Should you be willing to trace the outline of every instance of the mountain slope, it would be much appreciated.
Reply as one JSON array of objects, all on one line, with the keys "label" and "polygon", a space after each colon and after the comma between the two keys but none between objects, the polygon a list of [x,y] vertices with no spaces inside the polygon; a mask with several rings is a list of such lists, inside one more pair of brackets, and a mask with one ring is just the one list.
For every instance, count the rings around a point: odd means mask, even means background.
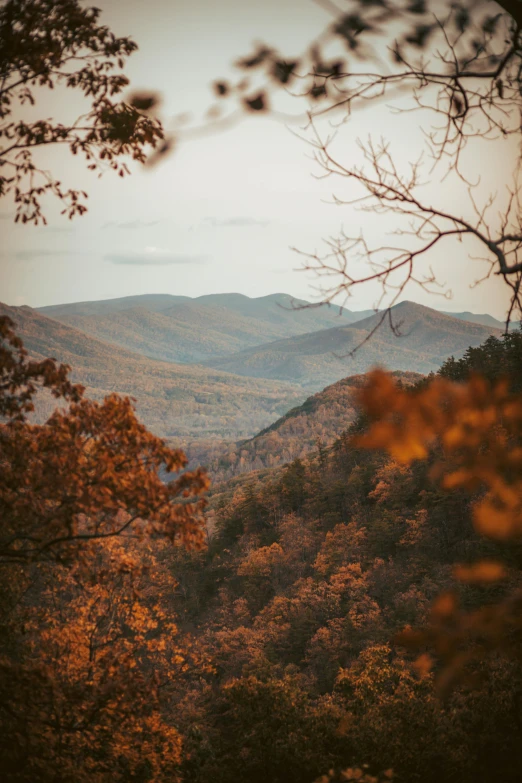
[{"label": "mountain slope", "polygon": [[[206,443],[190,444],[187,451],[194,464],[202,464],[208,467],[214,480],[221,481],[244,472],[279,466],[298,458],[302,458],[321,447],[329,446],[346,430],[355,417],[354,397],[366,380],[366,375],[356,375],[342,379],[306,399],[304,403],[292,409],[249,440],[230,444]],[[408,386],[423,376],[416,373],[398,371],[392,374]]]},{"label": "mountain slope", "polygon": [[162,311],[152,311],[140,306],[103,314],[74,315],[66,314],[60,315],[57,320],[102,340],[156,359],[175,362],[194,363],[229,354],[292,334],[299,333],[299,323],[291,324],[291,313],[284,313],[288,321],[272,323],[233,311],[219,305],[190,300],[170,306]]},{"label": "mountain slope", "polygon": [[241,294],[233,293],[231,294],[215,294],[198,297],[193,301],[199,304],[211,304],[256,320],[283,326],[290,330],[286,334],[297,334],[338,325],[342,323],[352,323],[373,314],[374,310],[352,311],[344,308],[340,311],[339,307],[324,305],[317,306],[305,300],[297,299],[285,293],[278,293],[256,298],[251,298]]},{"label": "mountain slope", "polygon": [[78,302],[47,306],[35,309],[43,315],[60,320],[62,316],[86,316],[113,313],[139,306],[151,311],[156,312],[188,299],[188,297],[165,294],[146,294],[106,300]]},{"label": "mountain slope", "polygon": [[148,295],[98,302],[86,302],[41,308],[39,312],[99,339],[159,360],[188,363],[196,363],[219,356],[226,356],[260,344],[352,321],[367,315],[370,310],[357,314],[344,310],[340,313],[338,308],[311,307],[303,300],[293,300],[289,295],[279,294],[254,299],[238,294],[216,294],[193,299],[163,295]]},{"label": "mountain slope", "polygon": [[[386,320],[369,340],[365,342],[382,316],[374,315],[350,325],[328,329],[278,341],[240,352],[234,356],[216,359],[206,364],[215,368],[249,376],[295,381],[308,388],[318,389],[350,374],[366,372],[371,366],[379,365],[398,370],[426,373],[436,370],[449,355],[459,356],[471,345],[479,345],[491,334],[501,335],[500,330],[450,317],[434,310],[411,302],[404,302],[391,309],[395,332]],[[401,336],[396,336],[397,329]]]},{"label": "mountain slope", "polygon": [[[489,327],[493,327],[505,331],[505,322],[499,320],[488,314],[477,314],[467,311],[455,313],[456,312],[448,312],[444,311],[445,314],[451,317],[456,318],[470,322],[484,325]],[[510,331],[519,328],[519,322],[510,322]]]},{"label": "mountain slope", "polygon": [[245,317],[233,314],[224,316],[219,308],[208,305],[196,305],[190,300],[175,307],[169,308],[163,312],[150,311],[141,306],[102,315],[62,315],[57,320],[99,339],[142,354],[151,358],[172,362],[195,363],[217,356],[233,353],[271,339],[276,340],[281,336],[281,330],[267,325],[263,330],[265,337],[261,339],[259,325]]},{"label": "mountain slope", "polygon": [[[147,426],[160,435],[182,438],[213,437],[240,438],[249,437],[303,399],[303,394],[291,385],[264,381],[257,382],[198,366],[178,365],[151,360],[92,338],[75,329],[48,318],[27,307],[15,308],[0,304],[0,315],[7,314],[15,321],[17,331],[33,358],[39,359],[51,356],[72,366],[72,379],[85,385],[90,396],[100,399],[111,391],[135,396],[138,414]],[[40,410],[41,415],[49,414],[54,405],[53,400],[47,400]]]}]

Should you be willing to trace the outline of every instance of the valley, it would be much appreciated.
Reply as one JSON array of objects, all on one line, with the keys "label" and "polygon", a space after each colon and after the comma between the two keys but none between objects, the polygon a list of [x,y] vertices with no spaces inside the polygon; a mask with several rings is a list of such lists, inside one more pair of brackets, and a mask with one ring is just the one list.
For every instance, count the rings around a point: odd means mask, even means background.
[{"label": "valley", "polygon": [[[460,357],[469,346],[477,346],[490,335],[501,335],[494,318],[464,314],[454,317],[411,302],[403,302],[392,309],[393,330],[387,321],[368,339],[380,317],[377,313],[315,306],[282,293],[252,299],[240,294],[216,294],[192,298],[165,294],[147,294],[109,300],[72,303],[39,308],[0,306],[0,312],[13,318],[29,352],[36,360],[51,356],[72,366],[72,378],[86,386],[88,395],[100,400],[112,392],[133,396],[139,417],[153,432],[168,439],[171,445],[185,449],[192,465],[205,464],[219,480],[252,470],[274,467],[328,445],[348,427],[354,417],[353,394],[367,370],[376,365],[386,366],[408,380],[436,370],[449,355]],[[51,413],[54,402],[44,397],[37,409],[41,418]]]},{"label": "valley", "polygon": [[[180,439],[195,438],[247,438],[302,401],[306,395],[297,386],[286,383],[251,379],[195,365],[177,364],[154,360],[93,338],[78,330],[48,318],[27,307],[15,308],[0,305],[0,315],[7,315],[15,322],[17,330],[32,358],[40,360],[50,356],[71,366],[73,380],[84,385],[89,396],[98,400],[113,392],[133,396],[139,418],[155,433],[163,437]],[[38,410],[41,419],[49,415],[54,406],[54,400],[45,398]]]}]

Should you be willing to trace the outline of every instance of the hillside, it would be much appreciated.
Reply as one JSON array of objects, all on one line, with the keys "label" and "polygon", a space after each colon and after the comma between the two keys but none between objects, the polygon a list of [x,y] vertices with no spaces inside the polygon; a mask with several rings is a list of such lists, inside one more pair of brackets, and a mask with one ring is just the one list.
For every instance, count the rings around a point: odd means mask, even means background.
[{"label": "hillside", "polygon": [[261,321],[286,327],[291,333],[298,334],[337,325],[343,322],[352,323],[374,314],[372,310],[353,311],[343,308],[341,312],[338,307],[324,305],[316,306],[306,300],[298,299],[284,293],[277,293],[261,297],[252,298],[236,293],[230,294],[214,294],[199,297],[193,301],[200,304],[211,304],[236,313]]},{"label": "hillside", "polygon": [[215,294],[194,299],[164,295],[147,295],[97,302],[84,302],[40,308],[39,312],[60,322],[76,328],[98,339],[147,356],[151,358],[173,362],[194,363],[236,353],[247,348],[343,323],[350,323],[368,315],[369,311],[358,313],[326,307],[311,307],[303,300],[294,300],[287,294],[277,294],[253,299],[239,294]]},{"label": "hillside", "polygon": [[[435,477],[455,471],[455,455],[437,447],[428,457],[405,466],[382,453],[357,449],[347,435],[322,452],[284,466],[240,475],[213,488],[210,501],[212,529],[207,552],[187,553],[177,547],[170,565],[179,586],[173,597],[173,609],[200,654],[208,656],[216,666],[211,678],[189,673],[176,715],[187,739],[188,758],[183,772],[191,783],[250,781],[304,783],[364,779],[354,768],[368,760],[370,770],[394,770],[393,780],[405,783],[493,783],[518,783],[520,777],[519,703],[513,697],[521,677],[519,630],[520,569],[516,543],[480,536],[472,518],[474,506],[484,494],[481,486],[449,491]],[[488,362],[488,377],[498,377],[497,367],[519,353],[522,334],[513,340],[493,341],[459,365],[462,379]],[[454,564],[494,560],[505,568],[502,585],[460,578]],[[494,465],[498,442],[482,443],[481,454]],[[398,630],[410,628],[408,647],[396,639]],[[318,777],[323,770],[348,768],[347,774]],[[513,380],[520,389],[522,365],[519,360]],[[392,772],[383,777],[367,776],[372,781],[392,779]]]},{"label": "hillside", "polygon": [[213,304],[204,304],[191,300],[167,307],[165,311],[153,311],[141,306],[99,315],[60,315],[57,320],[80,330],[99,339],[145,355],[151,358],[173,362],[196,363],[215,357],[234,353],[270,340],[276,340],[289,333],[294,333],[283,324],[273,324],[260,321]]},{"label": "hillside", "polygon": [[[297,458],[301,459],[320,448],[329,447],[349,426],[355,418],[354,395],[365,381],[366,375],[355,375],[341,380],[308,398],[304,403],[293,408],[272,424],[248,440],[236,443],[202,442],[189,444],[186,451],[193,463],[206,465],[215,481],[222,481],[240,473],[283,465]],[[422,377],[417,373],[393,372],[405,384],[411,384]]]},{"label": "hillside", "polygon": [[376,364],[396,370],[419,372],[425,374],[436,370],[449,355],[460,356],[470,346],[480,345],[490,334],[501,335],[500,330],[451,317],[416,303],[404,302],[392,308],[393,323],[400,333],[399,338],[385,321],[368,342],[364,342],[380,319],[378,314],[349,325],[327,329],[278,341],[240,352],[234,356],[216,359],[206,364],[215,368],[238,374],[297,382],[307,388],[318,389],[348,375],[365,372]]},{"label": "hillside", "polygon": [[[302,393],[290,384],[262,381],[258,382],[197,366],[177,365],[153,360],[92,338],[77,330],[46,317],[28,307],[15,308],[0,304],[0,314],[7,314],[15,321],[18,333],[32,356],[38,360],[51,356],[72,366],[72,379],[85,385],[90,396],[100,399],[111,391],[135,396],[138,414],[145,424],[157,434],[180,438],[217,437],[235,439],[249,437],[303,399]],[[53,405],[50,400],[45,410],[40,413],[49,413]]]}]

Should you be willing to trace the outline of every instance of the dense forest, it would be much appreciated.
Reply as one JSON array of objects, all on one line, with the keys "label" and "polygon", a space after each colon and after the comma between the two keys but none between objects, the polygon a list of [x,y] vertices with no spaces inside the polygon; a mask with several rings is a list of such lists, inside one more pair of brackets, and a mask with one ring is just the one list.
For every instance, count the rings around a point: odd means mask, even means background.
[{"label": "dense forest", "polygon": [[[431,475],[438,453],[407,467],[380,454],[353,448],[352,437],[364,425],[360,418],[329,448],[280,469],[250,474],[213,490],[214,529],[207,552],[196,555],[181,554],[174,570],[179,583],[177,607],[183,625],[191,629],[200,650],[212,657],[215,669],[210,677],[193,679],[184,696],[181,722],[189,755],[183,767],[189,780],[310,781],[326,769],[370,762],[374,770],[394,769],[400,781],[514,781],[520,779],[521,661],[494,656],[474,661],[473,674],[480,679],[480,688],[458,687],[441,698],[434,689],[432,676],[414,664],[414,657],[392,639],[403,626],[420,627],[428,622],[432,601],[440,594],[456,588],[454,565],[484,557],[511,564],[515,575],[507,587],[467,584],[459,590],[463,606],[472,611],[519,584],[520,547],[478,537],[470,516],[477,493],[441,491]],[[515,388],[522,382],[522,333],[500,339],[490,338],[481,348],[469,350],[463,360],[445,362],[439,375],[460,380],[478,369],[492,380],[510,369]]]},{"label": "dense forest", "polygon": [[[58,413],[24,440],[23,413],[34,393],[4,396],[2,411],[13,421],[2,432],[2,449],[10,449],[14,467],[1,482],[3,510],[2,579],[3,676],[2,681],[3,759],[9,780],[259,781],[309,783],[332,770],[355,769],[354,776],[413,781],[519,781],[522,681],[519,615],[521,549],[511,535],[483,535],[473,516],[485,487],[443,489],[437,479],[456,455],[432,440],[425,459],[407,460],[370,449],[360,439],[371,429],[372,405],[361,390],[362,410],[338,440],[286,465],[243,474],[211,488],[205,526],[198,497],[208,484],[203,474],[180,472],[184,458],[145,432],[119,397],[92,404],[53,366],[28,364],[22,357],[12,364],[17,384],[36,378],[70,401],[70,412]],[[505,368],[516,391],[522,382],[522,332],[470,349],[462,360],[448,360],[436,376],[393,386],[409,412],[425,409],[433,417],[436,382],[458,395],[473,387],[474,370],[494,381]],[[502,421],[485,428],[520,454],[520,409],[502,395]],[[168,486],[152,477],[163,461],[180,477]],[[19,530],[29,511],[40,533]],[[117,477],[126,462],[125,453],[133,466],[123,486]],[[70,514],[80,503],[84,516],[73,529]],[[396,637],[404,628],[420,629],[414,639]],[[486,409],[491,410],[492,393],[484,380]],[[489,613],[486,624],[474,626],[485,606]],[[27,464],[22,479],[15,469],[23,458]],[[115,524],[133,533],[115,537]],[[494,465],[497,456],[490,448],[484,455]],[[167,512],[172,522],[165,528],[159,521]],[[56,508],[66,485],[69,499]],[[62,438],[62,453],[55,453],[56,438]],[[471,422],[475,403],[465,413]]]}]

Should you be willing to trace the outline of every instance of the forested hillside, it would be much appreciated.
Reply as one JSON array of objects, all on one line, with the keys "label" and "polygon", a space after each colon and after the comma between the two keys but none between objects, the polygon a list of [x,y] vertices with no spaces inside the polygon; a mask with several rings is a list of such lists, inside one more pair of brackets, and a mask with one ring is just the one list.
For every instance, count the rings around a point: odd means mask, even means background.
[{"label": "forested hillside", "polygon": [[412,302],[402,302],[391,309],[393,329],[386,318],[369,340],[369,336],[381,320],[381,315],[374,315],[348,326],[340,326],[278,341],[243,351],[237,355],[213,360],[205,364],[217,369],[258,378],[268,378],[298,382],[306,388],[318,389],[349,375],[365,372],[374,365],[381,365],[394,370],[413,371],[425,374],[438,369],[443,361],[451,354],[459,356],[471,345],[479,345],[491,334],[500,335],[501,331],[492,327],[466,322]]},{"label": "forested hillside", "polygon": [[195,298],[160,295],[147,295],[97,302],[85,302],[39,308],[39,312],[102,340],[156,359],[175,362],[196,363],[216,357],[229,355],[247,348],[283,338],[358,320],[367,317],[372,311],[354,312],[334,307],[311,307],[309,303],[281,293],[253,299],[239,294],[215,294]]},{"label": "forested hillside", "polygon": [[[453,687],[442,701],[434,691],[432,674],[392,640],[399,629],[428,623],[431,603],[439,594],[458,589],[465,609],[476,609],[517,586],[517,576],[502,587],[470,582],[458,588],[453,565],[488,557],[516,567],[520,557],[519,547],[478,536],[470,519],[477,491],[444,491],[438,486],[432,465],[444,458],[436,448],[427,459],[407,467],[384,456],[355,448],[350,437],[365,427],[359,419],[332,446],[282,468],[243,475],[212,490],[212,536],[207,552],[196,554],[180,553],[171,567],[179,584],[176,603],[183,627],[190,629],[201,654],[209,654],[216,668],[212,676],[191,678],[180,694],[179,724],[188,744],[183,774],[191,781],[309,783],[323,771],[370,762],[372,770],[393,769],[398,780],[415,783],[519,781],[521,659],[479,658],[474,664],[474,688]],[[478,368],[494,377],[499,363],[521,352],[521,332],[505,340],[491,338],[484,348],[471,350],[457,368],[462,380]],[[515,387],[520,385],[522,363],[504,365],[516,370]],[[441,373],[456,376],[455,362],[447,362]]]},{"label": "forested hillside", "polygon": [[[185,450],[194,465],[203,465],[208,469],[214,481],[218,482],[238,474],[273,467],[287,463],[330,445],[346,430],[355,417],[355,395],[366,382],[366,376],[360,375],[346,378],[309,397],[303,404],[293,408],[268,427],[249,440],[230,443],[215,441],[202,441],[185,444]],[[410,385],[420,378],[417,373],[392,372],[404,385]]]}]

